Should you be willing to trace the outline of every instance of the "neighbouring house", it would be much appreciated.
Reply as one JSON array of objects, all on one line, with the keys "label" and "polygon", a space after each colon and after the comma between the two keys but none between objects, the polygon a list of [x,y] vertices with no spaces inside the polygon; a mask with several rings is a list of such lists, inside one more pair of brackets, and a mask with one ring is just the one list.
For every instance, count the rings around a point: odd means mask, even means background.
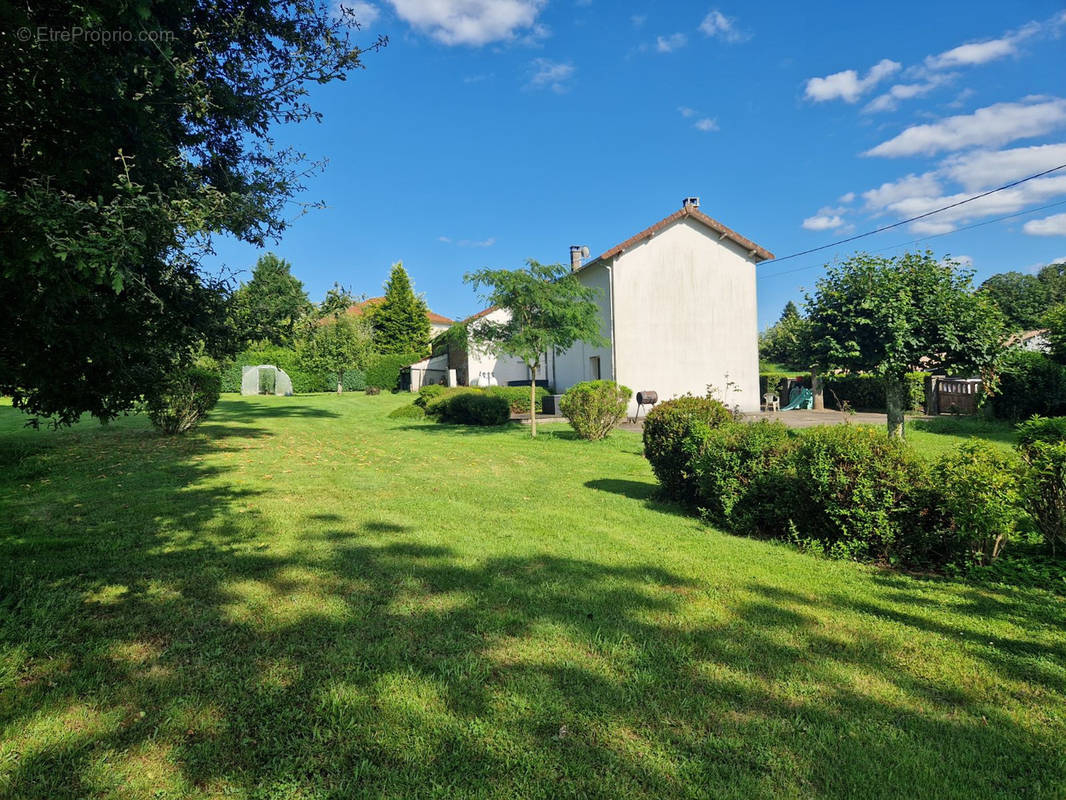
[{"label": "neighbouring house", "polygon": [[[409,366],[409,380],[405,377],[404,382],[412,392],[424,385],[454,381],[455,385],[488,385],[492,383],[503,386],[528,384],[530,376],[527,366],[519,359],[502,354],[498,355],[473,343],[467,336],[465,342],[443,336],[434,341],[431,356]],[[493,306],[458,322],[468,332],[484,321],[503,322],[507,320],[507,312]],[[548,384],[548,368],[546,364],[538,370],[537,379],[539,383]]]},{"label": "neighbouring house", "polygon": [[[451,319],[429,310],[426,312],[430,323],[430,336],[433,337],[446,330],[455,322]],[[384,302],[385,297],[373,297],[355,304],[349,307],[346,312],[349,315],[355,317],[361,317],[374,307]]]},{"label": "neighbouring house", "polygon": [[1050,345],[1047,338],[1048,329],[1037,329],[1021,332],[1010,336],[1007,340],[1007,347],[1020,349],[1033,352],[1048,353],[1050,350]]},{"label": "neighbouring house", "polygon": [[[602,334],[608,343],[600,348],[580,343],[564,353],[548,354],[538,378],[561,392],[581,381],[612,379],[636,391],[653,390],[661,400],[688,393],[703,396],[711,386],[726,403],[746,411],[759,411],[758,333],[755,265],[773,258],[773,254],[702,212],[697,197],[685,198],[682,208],[585,263],[588,247],[570,247],[570,268],[584,285],[597,289]],[[473,384],[478,377],[488,373],[501,385],[529,384],[529,372],[521,361],[452,342],[435,348],[433,356],[412,366],[412,390],[425,383],[448,382],[451,369],[458,385]],[[482,319],[506,320],[503,309],[489,308],[461,322],[469,328]],[[636,399],[630,403],[630,413],[636,413]]]}]

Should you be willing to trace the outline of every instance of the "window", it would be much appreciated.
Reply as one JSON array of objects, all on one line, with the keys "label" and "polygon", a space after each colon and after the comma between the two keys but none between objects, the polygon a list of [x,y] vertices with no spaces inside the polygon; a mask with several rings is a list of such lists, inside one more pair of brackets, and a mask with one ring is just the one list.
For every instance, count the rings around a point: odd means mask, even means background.
[{"label": "window", "polygon": [[591,380],[601,380],[600,357],[594,356],[589,358],[589,363]]}]

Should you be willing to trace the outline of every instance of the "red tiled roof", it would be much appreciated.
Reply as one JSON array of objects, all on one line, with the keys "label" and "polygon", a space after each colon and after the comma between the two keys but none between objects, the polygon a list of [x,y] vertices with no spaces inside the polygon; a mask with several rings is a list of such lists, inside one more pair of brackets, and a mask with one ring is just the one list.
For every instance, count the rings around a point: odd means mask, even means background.
[{"label": "red tiled roof", "polygon": [[498,309],[498,306],[492,306],[476,313],[462,320],[459,324],[467,324],[477,319],[484,317]]},{"label": "red tiled roof", "polygon": [[633,246],[649,239],[675,222],[686,217],[691,217],[717,233],[720,238],[728,239],[748,251],[750,255],[760,261],[774,259],[772,253],[695,208],[686,206],[603,253],[585,264],[582,269],[597,262],[615,257]]},{"label": "red tiled roof", "polygon": [[[363,316],[367,308],[379,305],[384,301],[385,297],[373,297],[351,306],[347,309],[346,313],[353,316],[359,317]],[[427,314],[428,319],[432,323],[444,325],[450,325],[454,323],[452,319],[445,317],[430,310]]]}]

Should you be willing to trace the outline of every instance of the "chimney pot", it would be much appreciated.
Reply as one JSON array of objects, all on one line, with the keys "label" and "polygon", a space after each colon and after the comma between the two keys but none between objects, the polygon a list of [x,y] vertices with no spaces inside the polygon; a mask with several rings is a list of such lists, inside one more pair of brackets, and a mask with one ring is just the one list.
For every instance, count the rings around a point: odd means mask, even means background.
[{"label": "chimney pot", "polygon": [[699,197],[694,196],[690,196],[683,199],[683,208],[687,208],[698,209],[700,205],[700,201]]}]

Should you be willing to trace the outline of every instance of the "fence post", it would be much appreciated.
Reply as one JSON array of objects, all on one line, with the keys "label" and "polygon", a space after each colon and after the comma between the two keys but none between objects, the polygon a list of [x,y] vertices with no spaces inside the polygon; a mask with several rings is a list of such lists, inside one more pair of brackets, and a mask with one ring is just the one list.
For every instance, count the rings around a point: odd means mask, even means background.
[{"label": "fence post", "polygon": [[938,387],[938,378],[934,375],[929,375],[925,380],[925,414],[932,416],[939,414],[937,397]]},{"label": "fence post", "polygon": [[821,376],[816,367],[812,367],[811,374],[811,382],[813,402],[812,405],[813,410],[824,410],[823,384]]}]

